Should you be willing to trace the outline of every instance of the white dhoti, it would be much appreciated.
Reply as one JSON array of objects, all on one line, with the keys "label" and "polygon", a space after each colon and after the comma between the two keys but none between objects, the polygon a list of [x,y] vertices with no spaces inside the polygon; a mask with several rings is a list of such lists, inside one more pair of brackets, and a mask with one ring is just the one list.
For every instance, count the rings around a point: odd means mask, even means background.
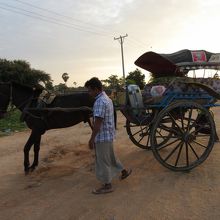
[{"label": "white dhoti", "polygon": [[115,176],[123,170],[124,168],[120,161],[117,159],[114,153],[113,146],[113,142],[99,142],[101,143],[96,143],[95,146],[96,157],[95,166],[96,175],[97,179],[103,183],[111,183],[113,177]]}]

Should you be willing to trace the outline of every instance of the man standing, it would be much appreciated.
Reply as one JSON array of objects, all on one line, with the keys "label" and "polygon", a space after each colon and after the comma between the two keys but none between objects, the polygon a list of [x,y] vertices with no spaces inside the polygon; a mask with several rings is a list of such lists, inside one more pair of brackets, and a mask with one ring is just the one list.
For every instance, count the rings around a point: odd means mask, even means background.
[{"label": "man standing", "polygon": [[91,137],[89,141],[89,149],[95,149],[96,159],[95,164],[96,176],[98,180],[102,182],[102,186],[92,191],[95,194],[99,194],[108,193],[113,191],[111,181],[114,176],[121,172],[120,179],[124,179],[130,175],[132,171],[131,169],[126,170],[121,163],[115,156],[113,146],[113,141],[115,136],[114,117],[114,112],[113,105],[111,100],[102,89],[102,85],[101,81],[97,78],[93,77],[85,83],[85,86],[88,90],[89,94],[95,98],[95,102],[93,107],[93,111],[94,125]]}]

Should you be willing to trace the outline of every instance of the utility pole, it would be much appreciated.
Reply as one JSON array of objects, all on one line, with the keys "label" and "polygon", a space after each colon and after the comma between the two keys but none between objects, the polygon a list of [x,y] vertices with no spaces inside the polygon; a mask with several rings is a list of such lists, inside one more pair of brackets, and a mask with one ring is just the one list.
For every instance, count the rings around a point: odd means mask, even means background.
[{"label": "utility pole", "polygon": [[126,34],[126,35],[118,37],[119,38],[114,38],[114,40],[119,40],[120,46],[121,44],[121,48],[122,62],[123,76],[124,84],[125,82],[125,73],[124,62],[123,47],[124,38],[128,36],[128,34]]}]

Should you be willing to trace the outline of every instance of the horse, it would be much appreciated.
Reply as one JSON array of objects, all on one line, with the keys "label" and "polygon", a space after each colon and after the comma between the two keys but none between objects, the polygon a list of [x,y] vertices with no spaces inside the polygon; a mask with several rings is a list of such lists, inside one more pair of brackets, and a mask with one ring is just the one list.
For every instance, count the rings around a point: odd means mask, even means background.
[{"label": "horse", "polygon": [[[42,91],[42,89],[34,89],[28,86],[13,82],[8,83],[0,83],[0,118],[4,117],[4,113],[5,114],[10,103],[20,110],[22,113],[22,119],[26,122],[27,126],[31,129],[31,133],[24,147],[24,171],[27,175],[30,171],[34,171],[38,165],[41,137],[47,130],[59,128],[63,128],[75,125],[81,122],[87,122],[91,125],[90,118],[92,115],[92,108],[95,100],[86,92],[80,92],[69,94],[57,95],[52,103],[41,109],[36,108],[38,98]],[[34,144],[34,157],[32,165],[30,165],[29,158],[29,151]]]}]

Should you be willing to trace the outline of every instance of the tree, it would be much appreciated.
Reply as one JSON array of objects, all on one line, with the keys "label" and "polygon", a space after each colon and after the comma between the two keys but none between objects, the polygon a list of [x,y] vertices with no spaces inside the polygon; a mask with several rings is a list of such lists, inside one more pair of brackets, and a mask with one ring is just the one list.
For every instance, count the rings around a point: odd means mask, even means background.
[{"label": "tree", "polygon": [[33,86],[37,84],[42,81],[46,86],[49,89],[53,88],[52,80],[49,74],[45,73],[45,72],[40,70],[32,69],[30,65],[27,61],[21,60],[17,60],[11,61],[4,59],[0,59],[0,81],[5,82],[15,81],[19,83],[28,85]]},{"label": "tree", "polygon": [[145,75],[141,73],[142,72],[138,69],[137,69],[134,71],[129,73],[127,77],[126,76],[126,80],[128,83],[129,85],[129,81],[132,82],[132,81],[140,87],[140,89],[143,89],[145,84]]},{"label": "tree", "polygon": [[78,83],[74,81],[73,84],[75,88],[77,84]]},{"label": "tree", "polygon": [[123,80],[122,78],[118,78],[118,76],[116,75],[111,75],[108,79],[102,80],[103,84],[105,85],[103,86],[109,89],[113,89],[120,90],[122,88],[123,84]]},{"label": "tree", "polygon": [[65,85],[67,81],[68,81],[69,77],[68,73],[63,73],[62,76],[63,81],[64,79]]},{"label": "tree", "polygon": [[135,80],[131,79],[127,79],[126,81],[127,85],[134,84],[136,84]]},{"label": "tree", "polygon": [[54,91],[60,92],[61,93],[65,93],[67,91],[68,87],[67,88],[66,84],[62,83],[59,84],[54,86]]}]

